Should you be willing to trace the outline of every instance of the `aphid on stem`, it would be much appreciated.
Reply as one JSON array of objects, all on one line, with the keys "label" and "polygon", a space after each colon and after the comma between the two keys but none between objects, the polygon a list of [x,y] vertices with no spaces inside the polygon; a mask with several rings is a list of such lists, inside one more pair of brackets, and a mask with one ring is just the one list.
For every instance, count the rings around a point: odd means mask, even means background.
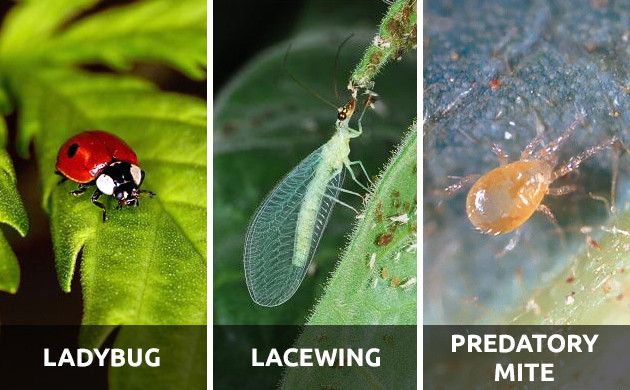
[{"label": "aphid on stem", "polygon": [[587,159],[602,150],[621,143],[616,136],[602,142],[569,159],[570,160],[557,168],[558,158],[557,152],[562,145],[574,132],[587,114],[580,110],[577,117],[560,136],[538,151],[536,150],[542,141],[542,135],[535,137],[523,150],[519,161],[508,163],[508,157],[498,144],[493,144],[492,150],[500,162],[500,166],[483,175],[473,175],[462,178],[459,182],[448,187],[445,191],[451,195],[469,183],[475,182],[467,195],[466,208],[468,217],[475,229],[482,233],[497,235],[508,233],[516,229],[528,220],[536,210],[543,212],[551,222],[555,224],[555,217],[549,208],[542,203],[544,195],[561,196],[577,190],[577,185],[566,185],[550,188],[553,182],[575,170]]}]

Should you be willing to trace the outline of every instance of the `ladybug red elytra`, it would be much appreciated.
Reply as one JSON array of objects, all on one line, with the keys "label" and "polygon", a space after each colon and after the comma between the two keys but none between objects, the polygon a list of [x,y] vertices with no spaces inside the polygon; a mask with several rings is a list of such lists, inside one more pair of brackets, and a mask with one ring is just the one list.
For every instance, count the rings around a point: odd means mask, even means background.
[{"label": "ladybug red elytra", "polygon": [[132,206],[138,206],[141,193],[151,197],[155,195],[152,191],[138,190],[145,177],[145,172],[140,169],[135,152],[121,139],[107,132],[95,130],[83,132],[72,137],[63,144],[58,153],[56,167],[56,172],[64,177],[60,183],[68,179],[79,184],[79,189],[68,193],[72,195],[80,195],[86,192],[89,186],[97,185],[91,199],[94,204],[103,210],[103,222],[107,219],[105,206],[98,200],[101,195],[111,195],[118,199],[117,209],[121,209],[123,205]]}]

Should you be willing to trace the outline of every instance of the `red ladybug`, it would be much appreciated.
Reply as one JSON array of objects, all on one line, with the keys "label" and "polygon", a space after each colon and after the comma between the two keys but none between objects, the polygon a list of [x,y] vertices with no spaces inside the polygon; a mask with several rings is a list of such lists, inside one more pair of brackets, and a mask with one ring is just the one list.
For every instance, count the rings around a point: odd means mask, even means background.
[{"label": "red ladybug", "polygon": [[118,199],[117,209],[121,209],[123,205],[132,206],[138,206],[140,194],[144,193],[151,197],[156,195],[150,191],[138,190],[145,177],[145,172],[140,169],[135,152],[121,139],[104,131],[87,131],[72,137],[62,145],[58,153],[56,167],[58,173],[65,177],[62,181],[68,179],[79,184],[79,189],[69,193],[73,195],[80,195],[87,191],[88,186],[97,185],[91,199],[93,203],[103,210],[103,222],[107,219],[105,206],[98,200],[101,195],[111,195]]}]

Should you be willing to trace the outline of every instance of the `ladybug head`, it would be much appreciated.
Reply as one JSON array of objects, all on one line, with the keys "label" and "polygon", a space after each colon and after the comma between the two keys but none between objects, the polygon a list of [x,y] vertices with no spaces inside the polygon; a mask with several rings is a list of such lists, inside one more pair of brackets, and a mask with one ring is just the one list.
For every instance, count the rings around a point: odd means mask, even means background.
[{"label": "ladybug head", "polygon": [[128,162],[120,161],[114,161],[105,168],[96,180],[96,185],[100,192],[106,195],[111,195],[118,199],[118,208],[122,207],[122,205],[133,206],[138,206],[139,188],[144,179],[145,172],[141,170],[139,166]]}]

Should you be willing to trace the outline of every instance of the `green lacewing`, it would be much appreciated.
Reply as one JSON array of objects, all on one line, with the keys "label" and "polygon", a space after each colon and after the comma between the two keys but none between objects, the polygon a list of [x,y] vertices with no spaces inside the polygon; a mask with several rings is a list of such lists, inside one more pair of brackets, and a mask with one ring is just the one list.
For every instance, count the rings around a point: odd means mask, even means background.
[{"label": "green lacewing", "polygon": [[356,138],[362,134],[361,120],[359,118],[358,131],[349,127],[349,121],[355,110],[357,102],[354,95],[345,106],[339,108],[333,137],[327,142],[304,159],[276,185],[254,214],[247,230],[244,251],[244,264],[247,286],[253,301],[262,306],[270,307],[280,305],[292,297],[303,280],[331,213],[334,203],[344,203],[337,199],[340,191],[342,186],[345,167],[357,183],[365,188],[355,177],[350,165],[358,164],[365,171],[360,161],[349,161],[349,142],[351,138]]}]

